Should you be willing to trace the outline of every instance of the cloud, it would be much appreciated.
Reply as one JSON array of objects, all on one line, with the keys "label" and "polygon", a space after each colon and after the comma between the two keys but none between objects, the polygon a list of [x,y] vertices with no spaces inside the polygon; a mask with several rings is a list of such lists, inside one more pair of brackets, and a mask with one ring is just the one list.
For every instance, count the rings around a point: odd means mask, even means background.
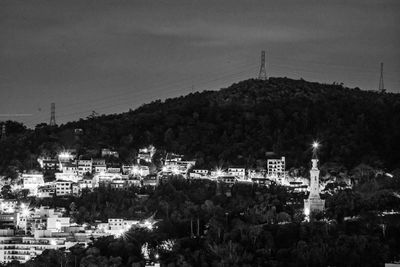
[{"label": "cloud", "polygon": [[186,23],[157,27],[145,27],[144,30],[154,35],[172,37],[189,40],[192,44],[200,46],[225,46],[250,45],[271,42],[275,43],[288,42],[299,42],[310,41],[330,37],[322,31],[292,26],[256,25],[258,26],[250,25],[231,24],[216,22],[195,21]]}]

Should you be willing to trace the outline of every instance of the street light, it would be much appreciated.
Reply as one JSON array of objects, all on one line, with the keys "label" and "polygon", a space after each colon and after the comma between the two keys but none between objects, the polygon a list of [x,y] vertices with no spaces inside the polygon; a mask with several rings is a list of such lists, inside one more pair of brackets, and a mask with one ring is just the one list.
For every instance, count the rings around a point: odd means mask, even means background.
[{"label": "street light", "polygon": [[316,141],[314,141],[312,145],[312,146],[314,150],[319,149],[317,148],[321,145]]}]

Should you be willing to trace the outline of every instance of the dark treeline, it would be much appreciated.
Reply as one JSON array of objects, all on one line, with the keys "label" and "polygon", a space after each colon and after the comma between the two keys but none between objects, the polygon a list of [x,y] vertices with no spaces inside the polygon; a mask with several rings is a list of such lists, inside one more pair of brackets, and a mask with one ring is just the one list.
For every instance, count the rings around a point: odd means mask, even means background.
[{"label": "dark treeline", "polygon": [[[349,170],[360,163],[365,163],[374,167],[392,170],[400,167],[398,152],[400,148],[400,98],[398,94],[382,93],[345,88],[340,85],[328,85],[284,78],[271,78],[267,81],[247,80],[218,91],[205,91],[163,101],[159,100],[122,114],[98,116],[94,113],[85,119],[52,128],[43,124],[30,131],[17,123],[8,122],[10,132],[5,140],[0,143],[1,173],[10,173],[10,168],[35,167],[35,157],[40,154],[51,154],[63,148],[77,148],[80,154],[89,154],[104,147],[114,148],[119,152],[123,161],[131,160],[136,149],[149,144],[164,150],[183,154],[190,158],[197,158],[199,166],[213,167],[231,164],[253,167],[265,159],[266,152],[274,151],[277,156],[286,155],[290,167],[306,166],[309,156],[309,146],[313,139],[319,139],[323,143],[320,153],[322,162],[333,162],[342,165]],[[82,133],[74,133],[77,128],[82,129]]]}]

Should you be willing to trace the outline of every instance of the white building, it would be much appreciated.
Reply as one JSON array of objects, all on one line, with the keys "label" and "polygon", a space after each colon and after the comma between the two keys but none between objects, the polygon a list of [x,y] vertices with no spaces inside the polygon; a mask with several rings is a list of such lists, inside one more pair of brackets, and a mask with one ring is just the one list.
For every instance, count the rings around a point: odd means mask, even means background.
[{"label": "white building", "polygon": [[47,230],[49,230],[53,232],[61,232],[63,228],[71,226],[70,225],[70,217],[63,217],[53,216],[48,218],[47,219]]},{"label": "white building", "polygon": [[22,174],[23,185],[23,189],[28,189],[30,195],[37,195],[38,187],[42,186],[44,185],[44,181],[43,174]]},{"label": "white building", "polygon": [[56,195],[59,196],[67,196],[72,195],[72,186],[73,182],[71,181],[62,180],[58,180],[57,182],[56,180]]},{"label": "white building", "polygon": [[82,178],[75,173],[65,172],[67,173],[55,173],[55,176],[56,180],[64,180],[68,181],[77,182],[82,179]]},{"label": "white building", "polygon": [[189,177],[195,179],[207,178],[207,177],[209,173],[209,171],[205,169],[194,169],[190,172]]},{"label": "white building", "polygon": [[22,237],[11,235],[8,236],[0,236],[0,262],[4,263],[8,263],[15,260],[19,261],[20,263],[24,263],[32,258],[36,257],[38,255],[42,254],[43,251],[47,249],[68,249],[78,242],[67,242],[64,238],[42,237]]}]

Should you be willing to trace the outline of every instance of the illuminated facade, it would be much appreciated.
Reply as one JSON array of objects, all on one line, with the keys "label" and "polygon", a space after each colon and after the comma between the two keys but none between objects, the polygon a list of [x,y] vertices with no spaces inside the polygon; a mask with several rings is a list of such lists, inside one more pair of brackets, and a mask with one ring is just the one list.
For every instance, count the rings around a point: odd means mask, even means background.
[{"label": "illuminated facade", "polygon": [[308,199],[304,199],[304,212],[306,216],[308,216],[313,212],[320,212],[324,210],[325,202],[325,200],[320,199],[319,190],[319,174],[320,172],[318,168],[318,159],[312,159],[312,167],[310,171],[310,193]]}]

